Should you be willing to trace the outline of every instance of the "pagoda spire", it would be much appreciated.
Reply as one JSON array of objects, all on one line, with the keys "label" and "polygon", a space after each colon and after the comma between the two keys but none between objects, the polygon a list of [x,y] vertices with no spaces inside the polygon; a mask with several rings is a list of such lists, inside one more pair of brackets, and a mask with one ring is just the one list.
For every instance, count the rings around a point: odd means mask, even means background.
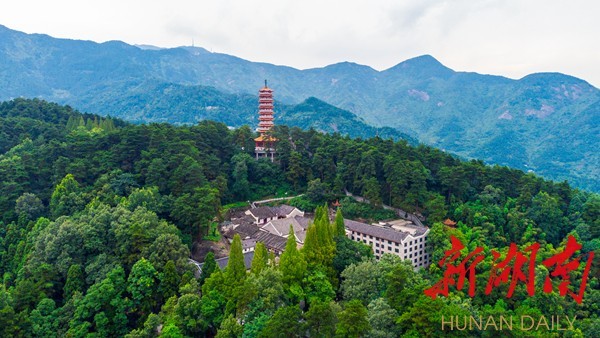
[{"label": "pagoda spire", "polygon": [[277,140],[271,136],[269,132],[274,127],[273,116],[274,113],[273,108],[273,90],[267,86],[267,81],[265,78],[265,86],[259,90],[259,122],[257,131],[261,134],[259,137],[255,139],[255,150],[256,158],[267,157],[274,161],[274,155],[276,151],[274,147]]},{"label": "pagoda spire", "polygon": [[259,120],[258,131],[262,136],[271,129],[274,125],[273,120],[274,120],[273,115],[273,90],[267,87],[267,80],[265,80],[265,87],[259,90]]}]

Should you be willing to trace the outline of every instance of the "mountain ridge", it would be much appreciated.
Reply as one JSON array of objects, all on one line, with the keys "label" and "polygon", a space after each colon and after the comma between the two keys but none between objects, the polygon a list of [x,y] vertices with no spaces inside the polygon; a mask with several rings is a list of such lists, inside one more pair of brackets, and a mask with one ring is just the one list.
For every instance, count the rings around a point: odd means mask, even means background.
[{"label": "mountain ridge", "polygon": [[[139,90],[151,83],[212,87],[227,95],[254,95],[266,78],[282,105],[296,105],[311,97],[352,113],[369,125],[395,128],[424,142],[467,158],[479,158],[487,162],[533,171],[546,177],[558,180],[568,179],[575,185],[600,192],[600,156],[590,150],[600,148],[599,90],[584,80],[559,73],[535,73],[516,80],[500,76],[457,71],[447,67],[430,55],[418,56],[381,71],[351,62],[343,62],[320,68],[301,70],[292,67],[253,62],[233,56],[187,47],[147,50],[121,42],[98,43],[87,41],[56,39],[46,35],[21,33],[6,28],[0,30],[0,99],[4,100],[20,96],[39,97],[95,113],[108,114],[117,107],[110,100],[114,97],[124,105],[123,97],[145,97]],[[145,102],[139,102],[140,107],[158,100],[166,112],[182,103],[166,100],[168,93],[154,92],[159,98],[146,97]]]}]

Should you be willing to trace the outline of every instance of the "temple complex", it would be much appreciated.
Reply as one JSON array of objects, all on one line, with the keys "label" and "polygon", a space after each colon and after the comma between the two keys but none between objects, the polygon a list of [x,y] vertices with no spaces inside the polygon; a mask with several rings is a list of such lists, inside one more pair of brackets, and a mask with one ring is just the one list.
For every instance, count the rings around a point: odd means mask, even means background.
[{"label": "temple complex", "polygon": [[253,141],[255,141],[255,149],[256,159],[262,158],[264,157],[269,158],[274,161],[275,150],[274,146],[276,139],[271,136],[270,133],[274,125],[273,110],[273,90],[267,86],[267,82],[265,79],[265,86],[259,90],[259,118],[258,131],[261,135]]}]

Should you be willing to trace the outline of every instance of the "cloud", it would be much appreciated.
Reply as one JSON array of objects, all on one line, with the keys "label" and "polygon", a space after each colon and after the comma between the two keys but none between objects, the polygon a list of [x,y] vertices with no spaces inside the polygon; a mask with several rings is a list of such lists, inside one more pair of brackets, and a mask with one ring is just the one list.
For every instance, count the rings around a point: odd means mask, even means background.
[{"label": "cloud", "polygon": [[386,69],[408,58],[424,54],[431,54],[453,69],[495,74],[518,78],[532,72],[556,71],[578,76],[600,86],[600,45],[596,43],[600,22],[595,16],[600,10],[600,2],[581,0],[562,1],[554,0],[401,0],[345,0],[320,1],[236,0],[202,1],[194,0],[146,1],[138,0],[118,1],[114,0],[92,1],[56,0],[51,2],[23,0],[6,3],[0,15],[0,23],[14,29],[48,34],[60,37],[104,41],[117,39],[136,44],[151,44],[166,47],[195,44],[211,50],[235,55],[247,59],[304,68],[317,67],[343,61],[351,61],[372,66],[377,69]]}]

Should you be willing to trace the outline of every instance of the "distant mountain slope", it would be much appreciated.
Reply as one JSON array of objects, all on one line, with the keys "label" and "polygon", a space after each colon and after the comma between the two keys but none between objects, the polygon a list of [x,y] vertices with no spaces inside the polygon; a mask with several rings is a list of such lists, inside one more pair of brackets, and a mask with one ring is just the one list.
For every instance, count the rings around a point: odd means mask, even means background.
[{"label": "distant mountain slope", "polygon": [[[40,97],[92,112],[116,115],[132,120],[147,121],[192,122],[196,119],[209,118],[235,125],[250,120],[257,103],[246,94],[254,97],[264,78],[268,80],[282,106],[302,103],[306,98],[314,97],[355,114],[371,125],[396,128],[425,142],[468,158],[480,158],[490,163],[496,163],[533,171],[546,177],[560,180],[567,179],[576,186],[600,191],[600,124],[600,91],[582,80],[557,73],[534,74],[515,81],[502,77],[454,71],[427,55],[408,60],[381,72],[366,66],[346,62],[315,69],[300,70],[289,67],[247,61],[233,56],[209,52],[202,48],[144,49],[114,41],[100,44],[87,41],[55,39],[45,35],[20,33],[0,25],[0,100],[19,96]],[[320,126],[336,124],[317,122],[325,114],[321,111],[311,115]],[[305,123],[308,116],[290,117],[290,121]],[[190,121],[178,117],[195,115]],[[331,114],[335,111],[318,104]]]},{"label": "distant mountain slope", "polygon": [[[190,86],[153,81],[149,81],[139,84],[125,83],[115,84],[113,90],[102,95],[85,95],[75,98],[73,104],[88,111],[93,111],[99,107],[113,116],[136,122],[167,122],[177,124],[192,124],[206,119],[223,122],[230,126],[240,126],[245,124],[255,127],[258,122],[257,108],[258,104],[256,95],[244,94],[226,94],[211,87],[199,86]],[[299,127],[305,129],[313,128],[319,131],[366,138],[378,135],[385,138],[404,139],[413,145],[418,143],[416,139],[395,129],[387,127],[380,128],[371,126],[351,112],[335,107],[315,98],[310,98],[296,105],[288,105],[275,101],[275,123]]]}]

